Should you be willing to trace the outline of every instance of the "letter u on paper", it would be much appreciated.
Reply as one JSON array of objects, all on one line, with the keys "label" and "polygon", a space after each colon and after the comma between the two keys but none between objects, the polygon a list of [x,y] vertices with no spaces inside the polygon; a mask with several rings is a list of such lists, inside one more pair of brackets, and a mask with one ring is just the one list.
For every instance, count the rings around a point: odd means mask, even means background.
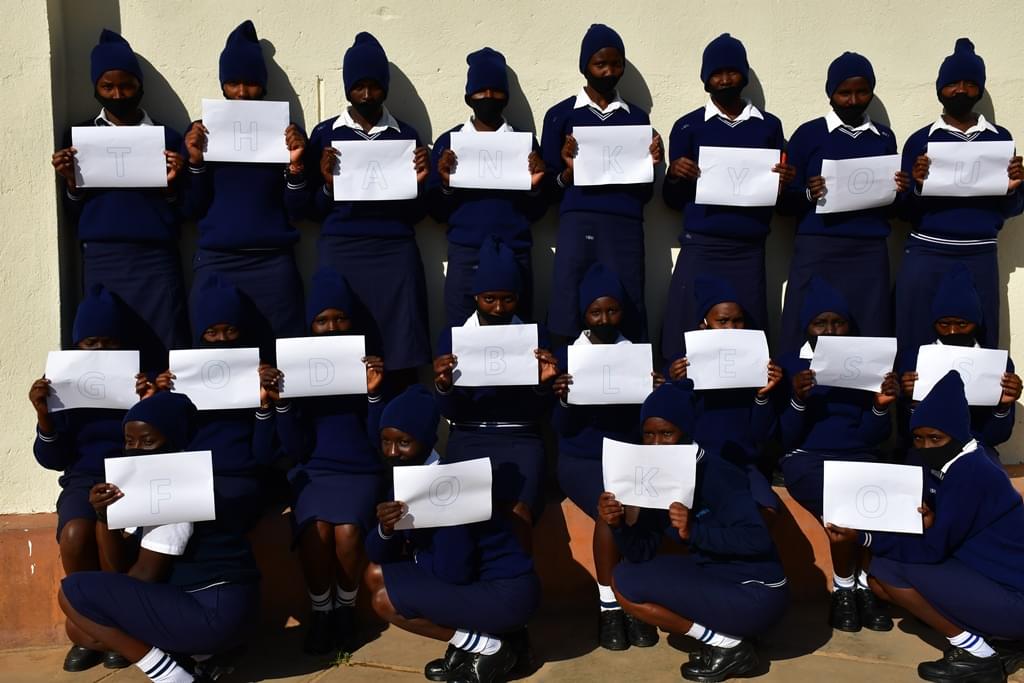
[{"label": "letter u on paper", "polygon": [[604,489],[614,494],[617,500],[626,505],[667,510],[674,501],[692,508],[695,488],[697,445],[665,445],[653,446],[629,444],[604,438],[602,452],[602,468]]},{"label": "letter u on paper", "polygon": [[396,525],[395,529],[407,529],[451,526],[485,521],[491,518],[492,494],[492,470],[489,458],[481,458],[457,463],[399,467],[393,468],[394,499],[407,504],[408,512]]},{"label": "letter u on paper", "polygon": [[70,350],[49,352],[44,375],[50,380],[51,393],[47,400],[48,410],[52,412],[75,408],[100,408],[129,409],[139,400],[135,392],[135,376],[139,371],[139,351],[119,350]]},{"label": "letter u on paper", "polygon": [[341,201],[402,200],[416,198],[418,191],[414,162],[415,140],[375,140],[371,141],[335,141],[331,143],[340,153],[334,177],[334,200]]},{"label": "letter u on paper", "polygon": [[538,344],[537,324],[507,324],[475,327],[464,326],[452,328],[452,352],[459,360],[453,375],[456,386],[533,386],[539,383],[539,367],[534,352]]},{"label": "letter u on paper", "polygon": [[164,126],[85,126],[72,128],[72,146],[76,147],[75,162],[76,185],[80,188],[137,188],[167,187]]},{"label": "letter u on paper", "polygon": [[121,489],[125,496],[108,507],[108,527],[114,529],[186,522],[208,521],[216,518],[211,451],[197,451],[109,458],[104,461],[106,481]]},{"label": "letter u on paper", "polygon": [[776,149],[702,146],[699,150],[700,175],[697,180],[695,200],[698,204],[736,206],[774,206],[778,197],[779,175],[771,171],[780,160],[782,152]]},{"label": "letter u on paper", "polygon": [[930,142],[927,146],[927,154],[931,163],[921,193],[926,196],[1001,196],[1006,194],[1008,189],[1008,164],[1014,153],[1014,143],[1010,141],[976,141],[972,142]]}]

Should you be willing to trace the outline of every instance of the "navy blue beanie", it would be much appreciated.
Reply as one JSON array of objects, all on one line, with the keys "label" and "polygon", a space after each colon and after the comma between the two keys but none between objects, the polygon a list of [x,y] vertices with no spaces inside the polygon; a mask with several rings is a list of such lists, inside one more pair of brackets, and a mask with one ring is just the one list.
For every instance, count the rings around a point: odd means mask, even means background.
[{"label": "navy blue beanie", "polygon": [[692,380],[685,379],[674,382],[666,382],[653,391],[645,400],[641,409],[641,427],[648,418],[654,417],[663,419],[671,423],[684,432],[687,437],[692,439],[694,433],[695,415],[693,388]]},{"label": "navy blue beanie", "polygon": [[468,55],[466,59],[468,65],[466,89],[466,96],[487,89],[500,90],[508,95],[509,87],[506,59],[503,54],[487,46]]},{"label": "navy blue beanie", "polygon": [[850,78],[863,77],[868,81],[872,90],[876,84],[876,80],[872,65],[866,57],[857,53],[847,51],[835,59],[830,65],[827,72],[827,77],[825,90],[828,97],[831,97],[842,82]]},{"label": "navy blue beanie", "polygon": [[581,317],[583,316],[592,303],[599,298],[608,297],[615,299],[621,304],[625,304],[625,292],[620,280],[615,273],[599,262],[595,262],[586,272],[579,288],[579,304]]},{"label": "navy blue beanie", "polygon": [[351,290],[341,275],[331,267],[327,266],[320,269],[313,276],[306,309],[307,317],[307,324],[311,326],[315,318],[326,309],[332,308],[340,310],[351,316],[353,307]]},{"label": "navy blue beanie", "polygon": [[167,441],[162,451],[184,451],[191,442],[196,422],[196,408],[186,394],[160,391],[137,403],[128,410],[123,420],[123,425],[135,421],[144,422],[158,429]]},{"label": "navy blue beanie", "polygon": [[521,278],[518,264],[511,249],[497,237],[491,235],[485,239],[479,251],[478,266],[472,281],[472,293],[476,295],[483,292],[506,291],[518,294],[521,289]]},{"label": "navy blue beanie", "polygon": [[954,317],[961,318],[980,326],[984,322],[981,302],[976,290],[971,273],[963,263],[957,262],[947,271],[940,282],[933,300],[931,311],[933,321],[946,317]]},{"label": "navy blue beanie", "polygon": [[267,70],[254,25],[251,20],[245,20],[229,34],[219,60],[219,78],[222,86],[227,82],[241,82],[258,83],[265,91],[267,84]]},{"label": "navy blue beanie", "polygon": [[946,57],[940,67],[936,83],[937,92],[947,85],[961,81],[974,81],[983,92],[985,85],[986,71],[983,59],[975,53],[974,44],[967,38],[960,38],[956,41],[953,54]]},{"label": "navy blue beanie", "polygon": [[910,422],[910,430],[920,427],[930,427],[943,432],[962,444],[971,441],[971,417],[962,379],[957,371],[951,370],[941,379],[936,384],[914,410]]},{"label": "navy blue beanie", "polygon": [[106,289],[100,284],[95,284],[78,306],[72,329],[72,342],[77,345],[82,340],[91,337],[108,337],[120,340],[122,338],[121,317],[118,303],[113,294]]},{"label": "navy blue beanie", "polygon": [[600,50],[610,47],[617,49],[625,61],[625,52],[623,40],[616,31],[604,24],[592,24],[583,37],[581,45],[579,64],[581,74],[587,74],[587,65],[591,57]]},{"label": "navy blue beanie", "polygon": [[800,314],[801,326],[804,331],[815,317],[825,312],[832,312],[843,316],[848,322],[853,323],[848,304],[845,297],[824,279],[818,276],[813,276],[806,286]]},{"label": "navy blue beanie", "polygon": [[91,52],[91,78],[94,86],[105,72],[113,70],[122,70],[135,76],[141,85],[143,81],[142,71],[139,62],[130,45],[121,35],[108,29],[104,28],[101,32],[98,43]]},{"label": "navy blue beanie", "polygon": [[696,313],[698,321],[704,320],[709,310],[720,303],[732,302],[742,306],[737,292],[729,281],[711,274],[700,274],[694,278],[694,294],[697,306]]},{"label": "navy blue beanie", "polygon": [[211,272],[199,285],[199,296],[194,297],[192,311],[192,325],[196,344],[201,343],[204,331],[215,324],[230,324],[245,330],[245,306],[238,290],[219,273]]},{"label": "navy blue beanie", "polygon": [[388,60],[384,50],[379,41],[371,34],[367,32],[360,32],[355,37],[353,44],[345,53],[343,60],[343,81],[346,95],[352,90],[356,83],[366,78],[377,82],[386,93],[389,87],[389,69]]},{"label": "navy blue beanie", "polygon": [[437,441],[437,430],[440,417],[440,412],[433,394],[419,384],[414,384],[389,402],[383,410],[380,421],[380,429],[395,428],[408,434],[424,445],[428,455]]},{"label": "navy blue beanie", "polygon": [[743,78],[743,86],[745,87],[749,80],[749,68],[746,51],[741,41],[733,37],[728,33],[723,33],[708,44],[704,50],[700,74],[701,80],[707,90],[707,82],[715,72],[729,68],[733,68],[740,72]]}]

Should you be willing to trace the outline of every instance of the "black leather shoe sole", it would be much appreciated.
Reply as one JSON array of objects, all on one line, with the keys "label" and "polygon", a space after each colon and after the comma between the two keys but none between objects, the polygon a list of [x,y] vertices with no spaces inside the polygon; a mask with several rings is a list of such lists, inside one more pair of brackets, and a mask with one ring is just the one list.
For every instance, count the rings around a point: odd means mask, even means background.
[{"label": "black leather shoe sole", "polygon": [[106,669],[116,670],[119,669],[123,669],[131,666],[131,662],[116,652],[111,651],[104,654],[103,665]]},{"label": "black leather shoe sole", "polygon": [[95,651],[84,647],[75,645],[71,647],[66,656],[63,665],[63,671],[74,673],[85,671],[99,664],[104,658],[104,653],[99,651]]},{"label": "black leather shoe sole", "polygon": [[696,667],[706,666],[706,660],[700,658],[696,661],[692,660],[681,667],[681,674],[684,679],[701,683],[718,683],[727,679],[747,676],[758,672],[759,662],[755,649],[747,644],[742,644],[735,658],[716,671],[694,671]]}]

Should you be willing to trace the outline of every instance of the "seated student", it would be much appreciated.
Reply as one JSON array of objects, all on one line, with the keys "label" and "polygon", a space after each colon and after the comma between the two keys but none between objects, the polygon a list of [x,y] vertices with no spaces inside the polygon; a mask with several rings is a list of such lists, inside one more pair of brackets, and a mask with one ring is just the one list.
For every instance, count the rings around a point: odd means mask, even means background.
[{"label": "seated student", "polygon": [[548,206],[542,189],[545,167],[535,138],[529,159],[529,169],[532,176],[532,188],[528,191],[451,188],[450,176],[459,161],[451,147],[451,133],[504,133],[517,131],[502,117],[510,95],[505,57],[499,52],[487,47],[467,55],[468,68],[465,102],[474,111],[469,120],[444,133],[434,144],[431,154],[431,175],[428,180],[429,212],[438,223],[448,223],[448,244],[444,294],[446,324],[458,325],[477,308],[471,290],[479,249],[489,234],[496,234],[514,251],[521,272],[523,291],[520,297],[520,309],[526,317],[530,317],[533,303],[532,238],[529,226],[544,215]]},{"label": "seated student", "polygon": [[[531,562],[497,510],[490,520],[474,524],[396,532],[395,525],[407,512],[402,501],[389,501],[387,496],[377,507],[378,526],[367,538],[367,552],[371,561],[365,576],[375,612],[390,623],[412,633],[450,643],[443,658],[429,662],[424,669],[427,679],[437,681],[455,680],[476,683],[500,682],[517,665],[516,638],[509,633],[522,630],[540,603],[540,585]],[[432,454],[440,414],[433,396],[417,384],[390,402],[383,411],[380,423],[380,447],[383,460],[390,468],[437,461],[437,453]],[[480,450],[476,457],[487,457],[487,450]]]},{"label": "seated student", "polygon": [[[533,386],[501,387],[454,387],[453,373],[458,364],[458,358],[452,354],[451,326],[444,330],[438,343],[438,357],[434,359],[435,388],[441,412],[450,424],[450,434],[443,462],[449,463],[472,459],[484,453],[490,458],[494,472],[494,493],[496,505],[508,511],[519,520],[513,520],[525,548],[529,549],[533,523],[538,520],[543,506],[543,476],[545,469],[545,454],[540,427],[551,411],[551,383],[558,373],[557,361],[546,347],[546,335],[541,327],[536,352],[539,368],[537,383]],[[472,282],[477,309],[464,323],[464,327],[524,323],[517,315],[521,279],[518,265],[511,250],[497,239],[489,237],[479,251],[479,266]]]},{"label": "seated student", "polygon": [[[845,336],[853,333],[855,324],[844,297],[820,277],[812,276],[802,300],[801,321],[807,340],[800,352],[784,356],[781,362],[785,375],[785,406],[780,417],[780,429],[784,451],[781,467],[788,492],[800,505],[820,519],[823,511],[823,473],[826,460],[870,462],[877,460],[879,447],[889,436],[891,429],[890,407],[897,397],[898,387],[895,374],[889,372],[877,394],[850,389],[818,386],[809,365],[819,336]],[[878,631],[889,631],[893,625],[891,618],[874,599],[856,552],[852,552],[847,544],[830,543],[830,551],[834,574],[830,616],[832,628],[855,633],[863,627]]]},{"label": "seated student", "polygon": [[[959,263],[952,265],[943,278],[933,300],[931,310],[935,334],[934,344],[979,347],[984,320],[981,303],[973,284],[973,277],[965,265]],[[1016,401],[1021,397],[1022,379],[1015,373],[1012,361],[1008,359],[1006,371],[1001,378],[1002,395],[996,407],[974,406],[970,407],[972,436],[998,457],[995,447],[1007,441],[1011,435],[1014,423]],[[910,365],[901,374],[902,392],[907,401],[912,397],[918,374],[915,370],[918,349],[901,355]]]},{"label": "seated student", "polygon": [[[284,455],[299,463],[288,473],[292,489],[293,544],[297,547],[312,607],[303,649],[310,654],[326,653],[337,647],[348,652],[355,649],[354,607],[360,580],[366,565],[363,539],[375,523],[374,511],[381,492],[381,464],[377,449],[377,428],[382,402],[380,393],[383,377],[383,361],[377,356],[366,356],[367,395],[316,397],[282,400],[278,391],[279,381],[289,381],[279,370],[269,392],[276,408],[276,429]],[[351,316],[352,296],[344,280],[333,269],[323,268],[314,275],[307,305],[308,328],[314,337],[357,334]]]},{"label": "seated student", "polygon": [[[56,504],[58,518],[56,533],[62,565],[67,575],[77,572],[110,568],[99,554],[96,542],[96,515],[89,501],[89,490],[103,479],[104,459],[122,455],[123,444],[122,421],[126,411],[117,409],[79,408],[50,413],[46,402],[50,393],[50,380],[44,377],[33,382],[29,397],[37,416],[36,438],[33,449],[37,462],[45,468],[64,472],[59,480],[61,491]],[[79,305],[72,329],[72,340],[76,348],[86,350],[120,349],[125,333],[118,303],[113,295],[100,285],[95,285]],[[116,652],[103,653],[74,644],[65,657],[64,671],[74,672],[86,670],[103,660],[106,668],[122,668],[128,665]],[[141,372],[136,379],[139,392],[146,392],[147,380]]]},{"label": "seated student", "polygon": [[930,681],[1001,682],[1019,666],[1019,653],[1007,648],[998,657],[991,644],[1000,639],[1024,641],[1024,504],[1001,466],[996,464],[985,446],[972,438],[969,412],[962,381],[956,371],[949,371],[918,406],[912,418],[913,458],[924,465],[925,488],[934,493],[933,503],[921,505],[924,532],[920,535],[852,531],[831,526],[829,536],[840,542],[858,541],[874,555],[869,567],[871,587],[879,597],[901,607],[949,640],[951,646],[940,660],[918,664],[919,677]]},{"label": "seated student", "polygon": [[[601,467],[603,438],[632,443],[638,441],[640,405],[572,405],[567,402],[573,381],[573,376],[567,373],[556,377],[552,389],[559,400],[554,409],[552,425],[558,436],[558,479],[560,487],[573,502],[592,519],[597,520],[596,502],[604,487]],[[586,328],[574,342],[575,346],[594,344],[632,344],[620,331],[624,316],[625,293],[617,276],[602,264],[596,262],[586,273],[580,285],[579,299],[582,319]],[[611,586],[612,571],[621,557],[612,543],[599,544],[596,525],[593,541],[600,610],[598,641],[602,648],[621,651],[632,645],[643,647],[657,643],[657,633],[652,629],[625,614],[616,601]],[[558,351],[559,368],[568,368],[567,351]],[[599,545],[607,554],[598,554]]]},{"label": "seated student", "polygon": [[[179,663],[178,656],[219,654],[242,644],[247,628],[259,617],[259,573],[248,540],[235,529],[219,520],[227,502],[220,498],[216,478],[214,487],[218,520],[143,527],[139,535],[108,529],[106,522],[107,507],[127,495],[111,483],[98,483],[90,491],[90,502],[96,511],[98,544],[102,555],[115,572],[79,572],[64,579],[57,599],[67,618],[66,629],[73,641],[91,649],[114,650],[136,666],[153,682],[178,683],[211,679],[199,674],[194,676]],[[143,455],[183,451],[187,447],[194,408],[185,395],[161,391],[135,405],[124,417],[124,455]]]},{"label": "seated student", "polygon": [[[628,614],[670,632],[688,635],[701,643],[703,648],[681,667],[686,680],[713,682],[751,673],[758,667],[758,657],[751,639],[763,633],[783,616],[788,604],[787,581],[768,531],[751,497],[745,473],[713,452],[700,448],[697,455],[697,481],[692,509],[674,501],[668,511],[623,506],[610,491],[601,493],[598,503],[599,525],[612,529],[603,542],[613,542],[625,559],[613,570],[615,596]],[[661,385],[644,403],[641,414],[644,445],[693,444],[694,420],[692,383],[686,381]],[[658,554],[659,545],[670,539],[689,548],[688,554]]]}]

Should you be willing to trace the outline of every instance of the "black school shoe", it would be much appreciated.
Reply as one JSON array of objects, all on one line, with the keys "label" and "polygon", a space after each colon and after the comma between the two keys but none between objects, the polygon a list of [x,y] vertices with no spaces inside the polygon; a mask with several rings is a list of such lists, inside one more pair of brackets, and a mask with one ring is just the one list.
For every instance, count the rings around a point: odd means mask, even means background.
[{"label": "black school shoe", "polygon": [[516,658],[512,644],[503,640],[498,651],[490,655],[476,654],[471,655],[469,660],[458,674],[451,680],[460,682],[465,681],[469,683],[496,683],[506,680],[506,675],[516,666]]},{"label": "black school shoe", "polygon": [[472,657],[470,653],[449,644],[444,657],[430,661],[424,668],[424,674],[427,680],[439,682],[449,681],[461,675],[462,670]]},{"label": "black school shoe", "polygon": [[885,608],[885,603],[879,600],[870,589],[856,588],[855,592],[859,618],[862,626],[870,630],[883,632],[893,630],[893,620]]},{"label": "black school shoe", "polygon": [[307,623],[303,646],[303,650],[306,654],[315,655],[320,655],[332,652],[335,647],[333,625],[333,609],[331,612],[311,611]]},{"label": "black school shoe", "polygon": [[511,646],[516,658],[516,663],[511,673],[527,675],[534,672],[534,658],[529,635],[528,628],[524,626],[514,631],[499,635],[502,641],[507,641]]},{"label": "black school shoe", "polygon": [[346,606],[335,607],[330,613],[331,617],[331,628],[336,649],[345,652],[353,652],[359,646],[354,607]]},{"label": "black school shoe", "polygon": [[599,617],[599,646],[605,649],[615,651],[620,651],[628,649],[630,642],[627,633],[625,612],[621,609],[621,608],[601,611]]},{"label": "black school shoe", "polygon": [[1007,676],[1011,675],[1024,666],[1024,643],[1008,641],[998,641],[990,643],[997,653],[1002,662],[1005,672]]},{"label": "black school shoe", "polygon": [[99,664],[104,658],[104,652],[94,650],[78,645],[72,645],[65,657],[63,664],[63,671],[75,673],[85,671]]},{"label": "black school shoe", "polygon": [[978,657],[959,647],[951,647],[945,651],[944,655],[940,660],[918,664],[918,674],[922,679],[939,683],[965,682],[978,683],[1002,683],[1006,680],[1006,676],[1001,659],[996,655],[988,657]]},{"label": "black school shoe", "polygon": [[122,669],[131,666],[131,662],[118,653],[113,651],[110,651],[105,653],[103,660],[103,666],[107,669]]},{"label": "black school shoe", "polygon": [[657,644],[659,638],[657,629],[653,626],[644,622],[632,615],[626,613],[625,617],[627,638],[630,644],[637,647],[651,647]]},{"label": "black school shoe", "polygon": [[859,613],[857,600],[854,589],[835,589],[832,594],[829,621],[833,629],[846,632],[859,632],[862,626]]},{"label": "black school shoe", "polygon": [[753,643],[744,639],[736,646],[731,648],[703,646],[701,651],[680,667],[683,679],[705,683],[717,683],[726,679],[751,674],[757,670],[759,661]]}]

